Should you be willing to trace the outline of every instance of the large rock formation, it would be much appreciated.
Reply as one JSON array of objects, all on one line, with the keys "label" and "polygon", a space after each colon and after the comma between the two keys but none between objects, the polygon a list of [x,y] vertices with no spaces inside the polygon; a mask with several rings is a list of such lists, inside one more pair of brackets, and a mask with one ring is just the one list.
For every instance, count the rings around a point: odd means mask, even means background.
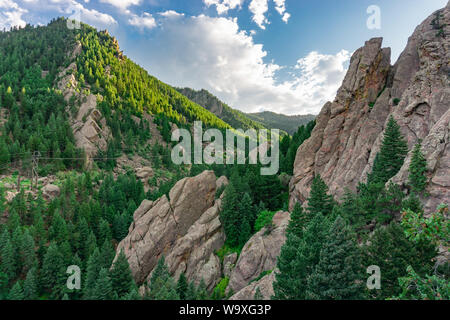
[{"label": "large rock formation", "polygon": [[249,282],[257,278],[262,272],[273,270],[276,266],[277,259],[280,253],[281,248],[286,239],[286,230],[290,217],[290,213],[281,211],[274,214],[273,221],[274,228],[269,232],[265,227],[250,238],[243,248],[235,267],[231,274],[228,290],[231,290],[236,293],[249,284]]},{"label": "large rock formation", "polygon": [[256,298],[255,296],[258,288],[263,300],[270,300],[274,294],[273,283],[275,280],[275,275],[277,271],[276,270],[266,275],[257,281],[255,281],[243,288],[231,297],[230,296],[230,300],[252,300]]},{"label": "large rock formation", "polygon": [[[144,200],[134,214],[134,221],[130,227],[128,236],[120,242],[117,249],[118,254],[122,248],[128,260],[134,277],[138,283],[142,283],[148,278],[159,259],[164,255],[171,274],[177,276],[184,271],[189,280],[193,280],[199,283],[203,278],[208,288],[212,289],[217,283],[221,277],[221,268],[219,259],[213,252],[224,245],[224,234],[219,219],[220,199],[215,200],[216,178],[213,171],[205,171],[197,176],[183,179],[177,182],[170,192],[168,197],[164,196],[153,202]],[[222,177],[219,183],[225,183]]]},{"label": "large rock formation", "polygon": [[[316,120],[317,123],[310,138],[298,149],[294,166],[294,175],[290,182],[290,209],[298,201],[304,203],[308,196],[312,179],[316,174],[320,174],[329,187],[332,194],[339,198],[343,195],[345,186],[354,191],[358,183],[365,180],[372,167],[375,156],[379,151],[385,127],[390,114],[397,120],[406,139],[410,150],[419,139],[423,139],[423,148],[429,167],[428,173],[429,181],[428,191],[431,196],[426,201],[425,208],[427,212],[434,210],[437,204],[450,201],[449,134],[449,117],[450,95],[449,76],[450,2],[445,8],[436,12],[419,25],[409,40],[406,48],[394,66],[390,66],[390,48],[381,48],[382,38],[375,38],[370,40],[353,54],[347,74],[333,102],[326,103]],[[407,181],[410,152],[402,168],[393,181],[405,187]]]}]

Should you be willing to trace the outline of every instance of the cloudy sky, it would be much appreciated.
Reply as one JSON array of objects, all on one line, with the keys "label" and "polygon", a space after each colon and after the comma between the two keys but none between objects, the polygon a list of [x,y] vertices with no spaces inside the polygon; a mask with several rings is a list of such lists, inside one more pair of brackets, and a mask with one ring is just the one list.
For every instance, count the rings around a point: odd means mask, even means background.
[{"label": "cloudy sky", "polygon": [[[117,38],[126,55],[141,65],[151,74],[172,85],[198,89],[205,88],[233,107],[248,112],[256,112],[266,110],[288,114],[318,113],[325,102],[333,98],[344,77],[352,53],[372,37],[384,36],[384,46],[392,47],[392,61],[395,62],[415,27],[434,11],[445,6],[447,0],[250,0],[0,0],[0,29],[28,23],[36,25],[46,24],[54,17],[63,16],[75,18],[101,29],[107,29]],[[379,28],[368,28],[367,20],[376,27],[374,6],[379,9]]]}]

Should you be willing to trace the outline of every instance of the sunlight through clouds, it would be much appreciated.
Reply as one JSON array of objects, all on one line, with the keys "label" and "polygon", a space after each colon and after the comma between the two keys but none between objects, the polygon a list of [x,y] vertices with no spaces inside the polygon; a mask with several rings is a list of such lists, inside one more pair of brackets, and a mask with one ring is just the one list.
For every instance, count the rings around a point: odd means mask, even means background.
[{"label": "sunlight through clouds", "polygon": [[[204,88],[212,92],[228,104],[246,112],[265,110],[288,114],[318,113],[325,102],[333,99],[344,77],[350,56],[349,52],[344,50],[332,55],[321,54],[317,52],[312,52],[298,60],[295,66],[282,66],[266,60],[267,54],[262,44],[255,43],[253,37],[248,33],[240,29],[236,19],[221,17],[216,18],[202,15],[194,17],[183,17],[179,19],[161,21],[161,28],[156,29],[154,37],[138,44],[140,54],[139,58],[152,74],[175,86],[186,86],[198,89]],[[276,73],[282,69],[289,69],[294,77],[290,80],[279,83]]]}]

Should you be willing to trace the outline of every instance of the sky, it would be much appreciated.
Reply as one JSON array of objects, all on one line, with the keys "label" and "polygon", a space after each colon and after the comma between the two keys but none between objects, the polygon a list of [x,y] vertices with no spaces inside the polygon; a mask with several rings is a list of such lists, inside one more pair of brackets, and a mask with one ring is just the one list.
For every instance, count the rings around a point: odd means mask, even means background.
[{"label": "sky", "polygon": [[270,111],[292,115],[297,114],[318,113],[326,101],[333,100],[347,70],[352,53],[372,37],[384,37],[383,46],[392,48],[392,65],[396,61],[416,26],[432,13],[446,5],[446,0],[107,0],[0,0],[0,29],[28,24],[45,25],[54,17],[64,16],[83,21],[101,30],[106,29],[118,39],[121,48],[128,57],[143,67],[152,75],[173,86],[206,89],[234,108],[247,112]]}]

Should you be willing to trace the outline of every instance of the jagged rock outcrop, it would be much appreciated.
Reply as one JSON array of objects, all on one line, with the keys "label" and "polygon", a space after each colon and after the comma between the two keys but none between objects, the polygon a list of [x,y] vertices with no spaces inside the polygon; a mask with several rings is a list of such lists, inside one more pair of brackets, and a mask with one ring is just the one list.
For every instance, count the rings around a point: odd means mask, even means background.
[{"label": "jagged rock outcrop", "polygon": [[[88,157],[92,157],[96,155],[99,149],[105,151],[107,147],[107,142],[110,136],[110,131],[106,124],[106,120],[102,117],[101,113],[97,108],[97,99],[102,97],[91,94],[81,93],[77,91],[78,83],[75,76],[78,67],[74,61],[69,66],[61,71],[58,76],[59,80],[57,85],[59,90],[61,90],[65,100],[68,102],[75,96],[75,104],[79,104],[78,112],[73,116],[72,112],[68,109],[68,113],[72,115],[70,122],[75,138],[76,146],[83,149]],[[82,44],[78,41],[74,46],[73,51],[68,54],[73,61],[82,51]]]},{"label": "jagged rock outcrop", "polygon": [[255,296],[258,288],[263,300],[270,300],[274,293],[273,287],[273,283],[275,280],[276,269],[268,275],[266,275],[259,280],[251,283],[247,286],[243,288],[231,297],[230,296],[230,300],[252,300],[256,298]]},{"label": "jagged rock outcrop", "polygon": [[189,280],[193,280],[199,283],[202,278],[209,289],[213,289],[221,277],[221,266],[218,257],[213,253],[223,246],[225,238],[219,219],[221,199],[215,199],[216,184],[217,180],[213,171],[205,171],[195,177],[184,178],[176,183],[169,193],[169,198],[164,196],[154,201],[144,200],[134,214],[134,220],[130,227],[128,236],[120,242],[117,249],[117,254],[123,249],[128,260],[135,280],[139,283],[143,283],[150,275],[157,262],[164,255],[171,274],[177,276],[184,271]]},{"label": "jagged rock outcrop", "polygon": [[[316,125],[310,138],[298,148],[294,168],[294,174],[290,182],[290,209],[297,202],[305,203],[314,175],[320,174],[329,187],[331,193],[339,199],[343,195],[345,186],[354,192],[358,183],[365,180],[372,167],[374,159],[380,148],[384,129],[391,114],[397,121],[406,139],[410,150],[419,139],[423,139],[423,150],[429,165],[428,177],[430,182],[427,190],[431,196],[426,201],[425,208],[427,212],[434,210],[437,204],[450,201],[449,137],[449,120],[450,92],[449,73],[450,3],[445,8],[436,12],[419,25],[409,40],[406,48],[394,66],[390,66],[390,48],[381,48],[382,38],[375,38],[370,40],[353,54],[348,71],[334,101],[326,103],[316,120]],[[410,154],[393,182],[406,187]]]},{"label": "jagged rock outcrop", "polygon": [[96,109],[97,103],[97,97],[91,94],[86,97],[86,101],[82,103],[80,107],[77,115],[71,122],[72,127],[74,134],[77,147],[83,148],[89,157],[95,156],[98,152],[99,149],[105,151],[107,147],[107,142],[110,132],[105,120],[98,109]]},{"label": "jagged rock outcrop", "polygon": [[286,239],[286,229],[291,215],[287,212],[279,211],[273,217],[273,222],[274,228],[269,232],[265,227],[250,238],[243,248],[235,267],[231,274],[228,289],[236,293],[248,285],[251,280],[255,279],[263,272],[273,270],[276,266],[277,259],[280,253],[281,248]]}]

